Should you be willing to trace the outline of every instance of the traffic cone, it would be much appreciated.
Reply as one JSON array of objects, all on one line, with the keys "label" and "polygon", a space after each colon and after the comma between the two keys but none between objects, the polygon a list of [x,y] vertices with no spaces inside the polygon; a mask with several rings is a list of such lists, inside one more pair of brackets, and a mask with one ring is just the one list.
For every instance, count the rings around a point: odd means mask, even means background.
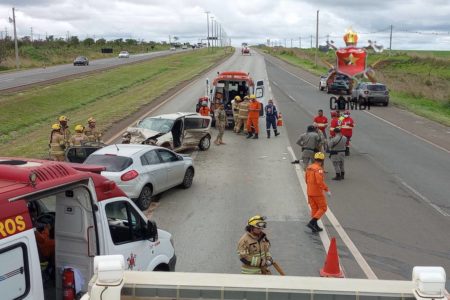
[{"label": "traffic cone", "polygon": [[281,113],[278,113],[277,126],[277,127],[281,127],[283,126],[283,122],[282,115]]},{"label": "traffic cone", "polygon": [[331,241],[326,259],[324,266],[320,271],[320,276],[323,277],[332,277],[341,278],[343,277],[343,273],[340,269],[339,260],[336,243],[336,239],[333,237]]}]

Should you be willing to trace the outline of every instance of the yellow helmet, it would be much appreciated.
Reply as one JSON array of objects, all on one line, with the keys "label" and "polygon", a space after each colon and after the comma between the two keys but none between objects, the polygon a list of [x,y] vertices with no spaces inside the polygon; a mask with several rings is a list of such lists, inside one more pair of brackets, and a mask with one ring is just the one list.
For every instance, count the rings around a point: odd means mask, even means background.
[{"label": "yellow helmet", "polygon": [[56,123],[52,125],[52,129],[55,130],[60,130],[61,129],[61,125]]},{"label": "yellow helmet", "polygon": [[263,216],[256,215],[252,217],[248,220],[248,225],[258,228],[262,229],[266,228],[267,223],[265,222],[266,218],[267,217]]},{"label": "yellow helmet", "polygon": [[82,125],[76,125],[74,129],[76,132],[83,132],[84,130],[84,126]]},{"label": "yellow helmet", "polygon": [[96,123],[96,120],[92,117],[91,117],[86,121],[89,123]]},{"label": "yellow helmet", "polygon": [[249,98],[252,99],[256,99],[256,97],[253,93],[252,96],[251,94]]},{"label": "yellow helmet", "polygon": [[324,160],[325,158],[325,154],[321,152],[317,152],[316,154],[315,152],[314,159],[317,160]]},{"label": "yellow helmet", "polygon": [[65,121],[65,122],[69,121],[68,117],[63,115],[59,117],[58,120],[61,121]]},{"label": "yellow helmet", "polygon": [[236,95],[234,99],[238,101],[241,101],[241,97],[237,95],[237,97]]}]

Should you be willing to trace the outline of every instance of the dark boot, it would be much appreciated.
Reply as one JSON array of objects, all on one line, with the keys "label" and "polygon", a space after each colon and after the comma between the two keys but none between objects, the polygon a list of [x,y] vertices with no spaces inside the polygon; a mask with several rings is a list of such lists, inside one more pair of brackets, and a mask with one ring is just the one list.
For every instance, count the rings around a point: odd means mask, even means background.
[{"label": "dark boot", "polygon": [[332,178],[332,180],[337,180],[338,181],[342,179],[341,174],[340,173],[336,173],[336,177]]},{"label": "dark boot", "polygon": [[309,223],[306,226],[311,229],[313,233],[319,232],[318,231],[315,225],[315,222],[317,222],[317,219],[313,219],[315,218],[311,219]]},{"label": "dark boot", "polygon": [[350,155],[350,151],[348,146],[347,145],[345,152],[345,156],[349,156]]},{"label": "dark boot", "polygon": [[280,134],[275,128],[274,133],[275,136],[281,135]]},{"label": "dark boot", "polygon": [[341,172],[341,178],[343,181],[345,173],[345,172]]},{"label": "dark boot", "polygon": [[271,136],[270,132],[271,134],[270,130],[267,130],[267,138],[270,139],[270,134]]},{"label": "dark boot", "polygon": [[258,133],[255,133],[254,137],[252,138],[254,139],[258,139]]},{"label": "dark boot", "polygon": [[252,137],[254,135],[250,132],[248,132],[246,138],[248,139]]},{"label": "dark boot", "polygon": [[319,227],[317,223],[317,220],[314,225],[316,229],[317,232],[319,232],[323,231],[323,228]]}]

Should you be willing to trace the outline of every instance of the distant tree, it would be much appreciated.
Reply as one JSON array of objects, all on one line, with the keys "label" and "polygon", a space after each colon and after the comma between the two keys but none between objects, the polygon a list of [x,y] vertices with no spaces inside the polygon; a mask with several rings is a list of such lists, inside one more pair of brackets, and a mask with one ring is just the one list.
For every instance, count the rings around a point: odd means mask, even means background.
[{"label": "distant tree", "polygon": [[47,43],[48,42],[53,42],[54,40],[54,36],[52,35],[48,36],[46,38]]},{"label": "distant tree", "polygon": [[179,39],[179,37],[175,36],[173,38],[174,42],[177,42]]},{"label": "distant tree", "polygon": [[98,39],[95,43],[99,45],[105,45],[106,44],[106,40],[103,38],[99,38],[101,39]]},{"label": "distant tree", "polygon": [[123,43],[123,39],[121,38],[114,40],[114,44],[121,45]]},{"label": "distant tree", "polygon": [[133,39],[126,39],[125,42],[126,44],[131,45],[137,45],[138,41],[137,43],[137,40]]},{"label": "distant tree", "polygon": [[71,36],[69,40],[69,44],[71,45],[75,45],[73,46],[79,45],[80,42],[78,37],[76,36]]},{"label": "distant tree", "polygon": [[1,65],[2,61],[6,60],[7,56],[8,56],[7,49],[7,41],[5,39],[1,39],[3,40],[0,40],[0,63]]},{"label": "distant tree", "polygon": [[83,45],[85,46],[89,46],[87,47],[94,45],[95,43],[94,39],[92,38],[85,38],[87,39],[83,40]]}]

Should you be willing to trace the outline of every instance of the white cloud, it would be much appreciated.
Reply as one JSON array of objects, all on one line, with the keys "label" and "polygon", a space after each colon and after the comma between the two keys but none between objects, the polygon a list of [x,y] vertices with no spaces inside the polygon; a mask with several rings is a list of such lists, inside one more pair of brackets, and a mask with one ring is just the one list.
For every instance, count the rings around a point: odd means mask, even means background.
[{"label": "white cloud", "polygon": [[34,37],[40,35],[42,39],[45,34],[64,37],[69,33],[83,39],[87,37],[130,38],[149,40],[168,40],[169,35],[180,37],[180,41],[197,42],[206,36],[206,17],[204,13],[207,9],[223,27],[236,46],[243,41],[251,43],[265,43],[266,39],[283,41],[293,39],[297,47],[299,36],[303,37],[302,46],[310,46],[309,36],[315,34],[316,11],[320,9],[320,43],[324,43],[327,33],[339,46],[343,44],[341,36],[349,26],[362,33],[367,33],[385,29],[382,33],[360,34],[361,45],[368,39],[376,40],[387,47],[389,42],[389,25],[394,25],[393,49],[450,49],[450,35],[438,36],[407,33],[403,30],[436,32],[449,31],[450,2],[446,0],[401,0],[391,1],[385,0],[371,1],[349,0],[245,0],[163,0],[2,0],[0,4],[0,30],[13,32],[7,18],[11,15],[11,7],[15,4],[19,36],[30,35],[30,28],[33,27]]}]

